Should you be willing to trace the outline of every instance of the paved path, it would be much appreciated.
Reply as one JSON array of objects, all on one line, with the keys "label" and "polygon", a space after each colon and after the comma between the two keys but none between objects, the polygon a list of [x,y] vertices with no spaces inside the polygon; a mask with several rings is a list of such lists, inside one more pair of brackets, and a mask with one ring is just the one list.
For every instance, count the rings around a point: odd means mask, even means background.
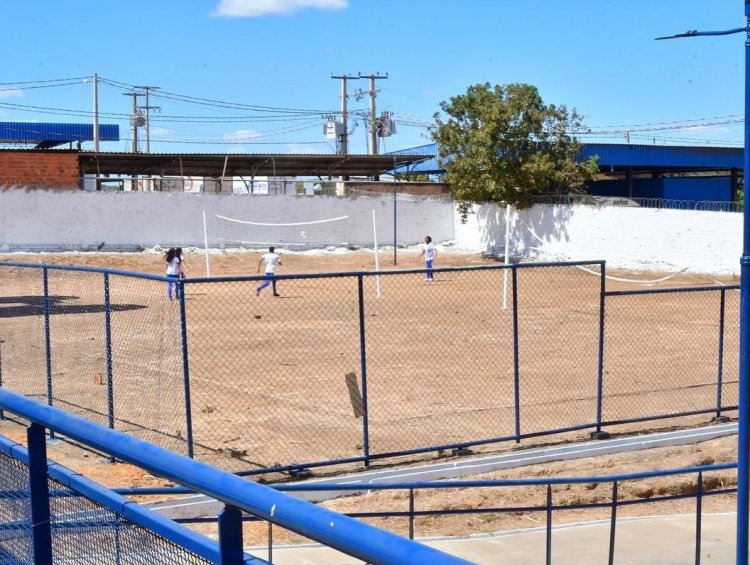
[{"label": "paved path", "polygon": [[[620,519],[617,526],[614,561],[617,565],[683,565],[695,563],[695,515]],[[479,564],[509,564],[532,565],[545,563],[546,535],[544,527],[497,534],[464,538],[418,540],[441,550]],[[552,534],[552,565],[595,565],[608,563],[609,539],[609,521],[599,521],[555,527]],[[703,515],[701,543],[701,565],[730,565],[735,563],[735,535],[736,513]],[[362,562],[337,552],[317,546],[274,546],[273,563],[279,565],[304,565],[311,564],[342,565]],[[250,550],[257,557],[268,558],[267,549]]]}]

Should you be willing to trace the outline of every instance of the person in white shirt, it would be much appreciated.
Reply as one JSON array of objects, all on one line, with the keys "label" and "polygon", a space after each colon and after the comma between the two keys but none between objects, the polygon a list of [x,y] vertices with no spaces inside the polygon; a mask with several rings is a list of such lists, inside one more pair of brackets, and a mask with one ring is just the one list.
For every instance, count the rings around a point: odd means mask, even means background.
[{"label": "person in white shirt", "polygon": [[165,260],[167,264],[166,275],[170,280],[167,284],[167,294],[169,301],[173,300],[175,287],[177,286],[177,297],[179,299],[180,285],[176,285],[174,281],[180,278],[184,278],[186,276],[182,256],[182,248],[178,247],[179,248],[170,248],[165,255]]},{"label": "person in white shirt", "polygon": [[261,265],[265,264],[265,273],[266,277],[262,284],[257,289],[255,294],[259,296],[261,291],[271,284],[273,292],[273,296],[280,296],[277,292],[276,288],[275,271],[277,266],[281,264],[280,256],[274,252],[275,248],[271,246],[268,253],[265,253],[260,259],[258,265],[257,272],[260,273]]},{"label": "person in white shirt", "polygon": [[425,260],[426,274],[426,281],[433,282],[434,280],[432,271],[433,263],[437,256],[437,250],[435,246],[432,242],[432,238],[428,235],[424,239],[425,243],[419,256],[420,260],[424,256]]}]

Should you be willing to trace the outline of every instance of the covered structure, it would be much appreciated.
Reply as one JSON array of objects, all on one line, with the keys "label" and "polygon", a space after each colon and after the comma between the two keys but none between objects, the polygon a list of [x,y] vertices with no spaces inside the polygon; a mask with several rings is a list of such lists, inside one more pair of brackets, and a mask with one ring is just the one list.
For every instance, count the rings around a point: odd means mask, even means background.
[{"label": "covered structure", "polygon": [[[584,143],[578,158],[584,160],[597,155],[599,162],[599,177],[588,184],[588,194],[604,196],[673,200],[709,201],[733,203],[737,200],[737,193],[743,182],[743,147],[719,147]],[[437,144],[428,144],[395,152],[399,156],[414,154],[430,154],[432,158],[420,161],[409,172],[440,176],[446,173],[437,161]]]},{"label": "covered structure", "polygon": [[309,177],[328,179],[335,177],[361,176],[374,177],[397,170],[413,170],[417,164],[434,156],[428,154],[388,155],[291,154],[179,154],[101,153],[80,153],[79,158],[80,174],[165,177],[170,176],[179,177],[194,176],[215,178],[268,176]]}]

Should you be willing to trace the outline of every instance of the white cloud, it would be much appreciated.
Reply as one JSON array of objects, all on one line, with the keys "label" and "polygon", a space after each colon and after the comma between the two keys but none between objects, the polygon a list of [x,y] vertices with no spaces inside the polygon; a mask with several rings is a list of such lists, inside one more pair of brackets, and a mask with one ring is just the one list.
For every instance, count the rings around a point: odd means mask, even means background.
[{"label": "white cloud", "polygon": [[286,153],[295,154],[319,154],[325,152],[319,147],[315,147],[307,145],[296,143],[285,144]]},{"label": "white cloud", "polygon": [[170,129],[166,128],[156,127],[151,127],[149,131],[151,138],[155,138],[168,139],[174,135],[174,131]]},{"label": "white cloud", "polygon": [[23,91],[18,88],[9,87],[7,88],[0,88],[0,99],[19,98],[23,97]]},{"label": "white cloud", "polygon": [[235,132],[223,134],[223,140],[231,142],[244,142],[263,137],[261,133],[253,130],[236,130]]},{"label": "white cloud", "polygon": [[212,15],[223,17],[259,17],[271,15],[291,15],[302,9],[308,8],[330,10],[340,10],[348,7],[348,0],[220,0]]}]

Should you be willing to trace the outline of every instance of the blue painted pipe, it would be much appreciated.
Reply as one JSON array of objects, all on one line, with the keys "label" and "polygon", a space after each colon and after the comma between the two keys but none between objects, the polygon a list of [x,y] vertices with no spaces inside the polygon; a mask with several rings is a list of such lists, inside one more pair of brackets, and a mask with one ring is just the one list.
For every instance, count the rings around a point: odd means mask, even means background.
[{"label": "blue painted pipe", "polygon": [[737,532],[736,563],[740,565],[748,565],[748,512],[750,508],[748,501],[748,472],[750,468],[750,452],[748,444],[750,437],[750,415],[747,410],[750,405],[750,395],[748,379],[748,356],[750,349],[750,217],[747,210],[750,204],[748,180],[750,176],[750,33],[750,0],[745,0],[746,33],[745,50],[745,64],[744,147],[743,159],[744,179],[743,202],[743,247],[741,261],[741,284],[739,389],[738,456]]},{"label": "blue painted pipe", "polygon": [[468,563],[464,560],[317,506],[297,499],[202,463],[49,406],[44,405],[8,390],[0,390],[0,407],[17,415],[56,431],[63,435],[157,475],[181,484],[347,554],[375,565],[398,563],[444,565]]}]

